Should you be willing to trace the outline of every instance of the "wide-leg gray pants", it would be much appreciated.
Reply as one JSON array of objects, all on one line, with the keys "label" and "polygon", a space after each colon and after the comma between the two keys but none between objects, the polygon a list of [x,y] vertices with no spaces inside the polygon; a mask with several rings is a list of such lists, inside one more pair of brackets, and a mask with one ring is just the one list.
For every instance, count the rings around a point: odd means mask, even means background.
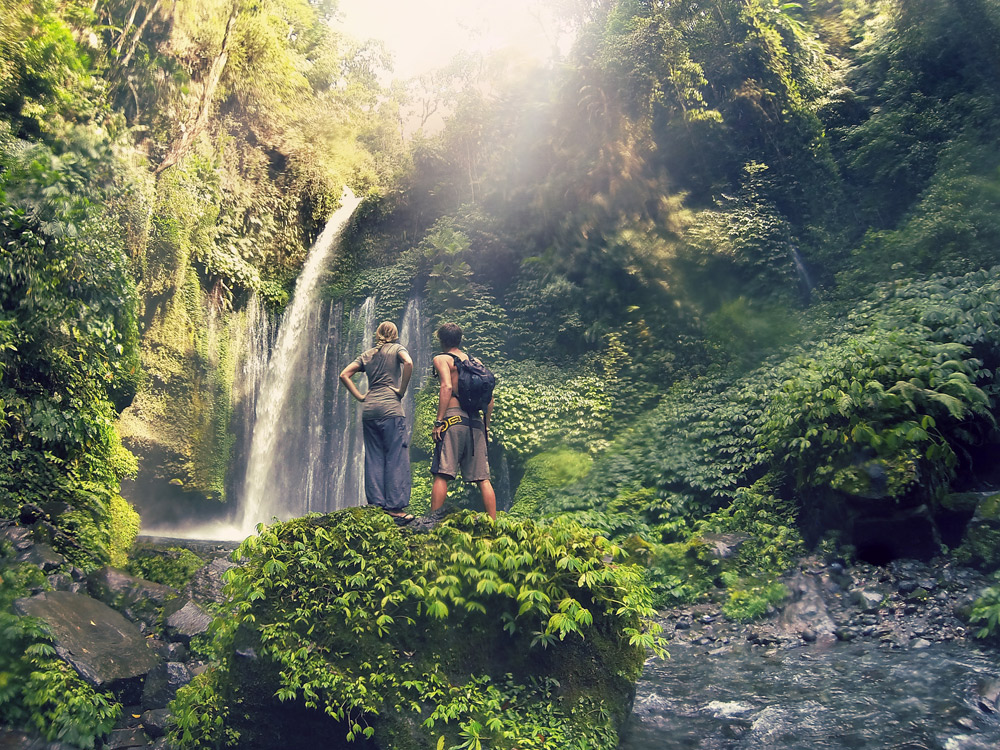
[{"label": "wide-leg gray pants", "polygon": [[405,423],[405,417],[390,417],[363,421],[363,432],[365,451],[365,492],[368,505],[379,505],[387,510],[399,510],[409,506],[411,490],[411,474]]}]

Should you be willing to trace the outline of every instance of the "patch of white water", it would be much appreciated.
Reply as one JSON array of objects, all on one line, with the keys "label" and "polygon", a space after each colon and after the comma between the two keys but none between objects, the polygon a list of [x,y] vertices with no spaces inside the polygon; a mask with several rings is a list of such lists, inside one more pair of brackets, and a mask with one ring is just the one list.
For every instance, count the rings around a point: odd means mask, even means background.
[{"label": "patch of white water", "polygon": [[[336,394],[337,361],[331,361],[331,349],[336,353],[354,337],[341,335],[342,317],[339,305],[320,303],[321,278],[335,246],[361,200],[346,188],[341,207],[331,218],[308,255],[290,303],[283,316],[258,396],[243,488],[239,501],[242,512],[234,525],[245,535],[252,532],[257,523],[277,518],[286,519],[314,510],[325,511],[357,504],[359,496],[343,488],[337,494],[322,477],[337,473],[338,467],[328,462],[343,462],[345,454],[331,456],[326,433],[327,399]],[[369,340],[367,318],[359,333]],[[355,328],[354,315],[348,328]]]}]

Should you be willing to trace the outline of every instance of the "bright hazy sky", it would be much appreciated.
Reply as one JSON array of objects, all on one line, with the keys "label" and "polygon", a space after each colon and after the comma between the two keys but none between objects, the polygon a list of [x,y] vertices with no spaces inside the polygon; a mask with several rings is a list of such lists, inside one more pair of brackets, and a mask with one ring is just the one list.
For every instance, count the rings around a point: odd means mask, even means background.
[{"label": "bright hazy sky", "polygon": [[[346,32],[362,41],[372,38],[383,41],[394,59],[394,78],[410,78],[447,64],[458,51],[486,51],[512,47],[539,59],[549,58],[553,43],[533,13],[537,13],[537,0],[339,0],[341,25]],[[549,33],[555,33],[550,24]]]}]

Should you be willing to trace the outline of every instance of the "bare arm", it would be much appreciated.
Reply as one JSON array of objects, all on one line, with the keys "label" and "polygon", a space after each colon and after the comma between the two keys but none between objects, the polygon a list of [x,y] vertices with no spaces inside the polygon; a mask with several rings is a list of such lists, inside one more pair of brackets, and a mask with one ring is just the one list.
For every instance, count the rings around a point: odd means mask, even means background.
[{"label": "bare arm", "polygon": [[399,387],[393,389],[401,400],[406,392],[413,371],[413,362],[411,357],[405,350],[401,349],[398,354],[399,359],[403,362],[401,378]]},{"label": "bare arm", "polygon": [[[441,423],[445,418],[448,405],[452,397],[453,389],[450,364],[451,360],[450,355],[438,355],[432,360],[440,382],[439,399],[436,421]],[[435,442],[440,442],[442,431],[440,426],[435,426],[432,434]]]},{"label": "bare arm", "polygon": [[361,369],[356,361],[349,364],[340,374],[340,380],[354,398],[361,402],[365,401],[365,394],[361,393],[352,379]]}]

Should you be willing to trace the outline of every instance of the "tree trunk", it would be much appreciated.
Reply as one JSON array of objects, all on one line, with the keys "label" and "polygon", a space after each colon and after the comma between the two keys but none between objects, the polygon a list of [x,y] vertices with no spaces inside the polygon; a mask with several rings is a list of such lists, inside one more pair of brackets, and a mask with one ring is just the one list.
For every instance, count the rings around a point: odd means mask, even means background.
[{"label": "tree trunk", "polygon": [[146,14],[142,22],[136,30],[131,40],[127,54],[120,64],[120,69],[123,73],[128,67],[146,27],[149,22],[158,11],[161,4],[162,0],[155,0],[153,5]]},{"label": "tree trunk", "polygon": [[123,26],[120,34],[114,45],[116,49],[120,50],[125,41],[128,31],[133,25],[136,16],[142,0],[136,0],[133,6],[127,22]]},{"label": "tree trunk", "polygon": [[154,171],[154,175],[158,175],[171,166],[175,165],[187,152],[197,136],[204,128],[207,123],[217,86],[227,63],[232,30],[239,14],[238,5],[234,2],[225,30],[220,52],[213,62],[205,81],[196,111],[193,117],[188,118],[189,126],[182,125],[182,133],[173,143],[164,158]]}]

